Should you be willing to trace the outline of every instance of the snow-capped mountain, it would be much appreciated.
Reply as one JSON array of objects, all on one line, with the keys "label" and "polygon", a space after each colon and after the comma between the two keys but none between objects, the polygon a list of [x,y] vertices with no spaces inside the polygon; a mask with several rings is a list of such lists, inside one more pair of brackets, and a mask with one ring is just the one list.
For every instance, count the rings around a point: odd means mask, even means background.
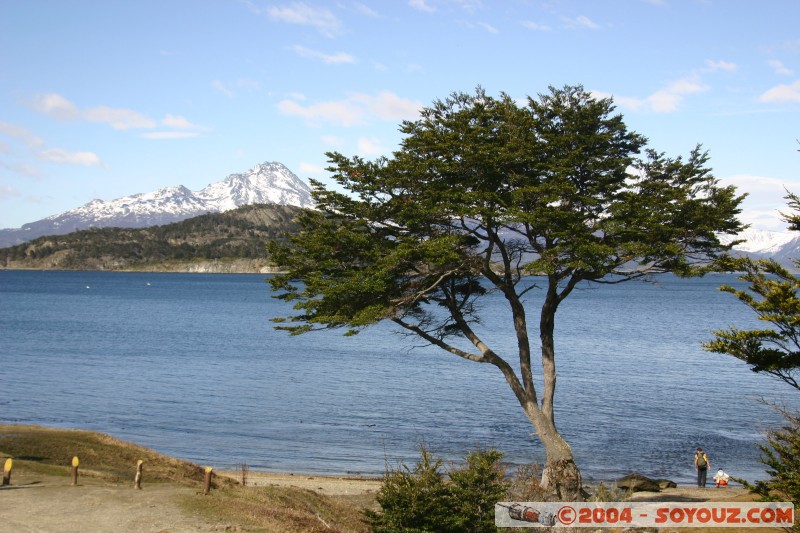
[{"label": "snow-capped mountain", "polygon": [[720,239],[725,245],[735,240],[743,240],[743,242],[734,246],[734,250],[751,254],[757,254],[769,256],[779,252],[783,248],[798,237],[798,234],[786,231],[781,232],[753,229],[747,229],[735,237],[726,235],[720,237]]},{"label": "snow-capped mountain", "polygon": [[753,229],[748,229],[734,237],[724,236],[719,239],[727,244],[734,240],[743,240],[743,242],[734,246],[733,251],[734,255],[749,256],[754,259],[773,259],[790,270],[798,270],[794,262],[800,258],[800,233],[793,231],[785,231],[781,232]]},{"label": "snow-capped mountain", "polygon": [[109,201],[93,200],[81,207],[24,225],[20,229],[0,229],[0,247],[12,246],[45,235],[59,235],[93,227],[144,227],[171,223],[207,213],[220,212],[255,203],[266,203],[304,207],[313,207],[310,187],[281,163],[265,162],[242,174],[232,174],[222,181],[211,184],[199,191],[194,192],[183,186],[167,187],[152,192],[133,195]]},{"label": "snow-capped mountain", "polygon": [[215,211],[223,212],[240,206],[261,203],[284,205],[293,205],[306,208],[313,207],[313,203],[311,199],[311,189],[285,166],[279,163],[263,163],[255,167],[245,174],[232,174],[226,179],[220,182],[211,184],[195,195]]}]

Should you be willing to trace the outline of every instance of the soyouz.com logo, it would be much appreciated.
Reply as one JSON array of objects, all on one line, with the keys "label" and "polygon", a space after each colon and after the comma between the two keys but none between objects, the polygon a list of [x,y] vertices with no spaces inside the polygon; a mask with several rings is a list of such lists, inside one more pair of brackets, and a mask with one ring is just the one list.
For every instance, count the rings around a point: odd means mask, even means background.
[{"label": "soyouz.com logo", "polygon": [[786,502],[705,502],[701,503],[681,502],[498,502],[495,507],[495,522],[498,527],[551,527],[555,526],[584,527],[729,527],[791,527],[794,522],[794,504]]}]

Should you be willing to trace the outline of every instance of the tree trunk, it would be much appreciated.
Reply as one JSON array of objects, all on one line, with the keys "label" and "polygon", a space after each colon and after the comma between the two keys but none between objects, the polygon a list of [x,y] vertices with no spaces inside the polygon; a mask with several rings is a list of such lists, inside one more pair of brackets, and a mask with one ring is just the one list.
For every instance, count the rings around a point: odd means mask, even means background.
[{"label": "tree trunk", "polygon": [[541,480],[541,487],[550,493],[559,501],[582,501],[582,481],[580,471],[575,463],[571,448],[554,426],[546,420],[541,420],[539,425],[534,424],[537,428],[539,437],[545,448],[546,458]]},{"label": "tree trunk", "polygon": [[541,406],[533,416],[529,416],[545,448],[546,460],[542,475],[541,487],[552,493],[561,501],[580,501],[582,497],[582,483],[580,471],[575,462],[571,448],[555,427],[554,402],[556,383],[555,349],[554,342],[555,314],[560,300],[555,290],[556,284],[551,282],[540,316],[540,334],[544,388],[542,397]]}]

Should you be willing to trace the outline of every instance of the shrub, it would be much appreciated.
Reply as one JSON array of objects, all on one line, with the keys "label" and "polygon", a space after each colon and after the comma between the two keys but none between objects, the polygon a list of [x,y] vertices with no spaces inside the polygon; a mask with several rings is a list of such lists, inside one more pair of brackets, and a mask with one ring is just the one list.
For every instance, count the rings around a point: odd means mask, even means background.
[{"label": "shrub", "polygon": [[540,486],[540,482],[542,473],[542,465],[538,464],[520,465],[511,480],[506,496],[506,501],[529,502],[548,501],[550,494]]},{"label": "shrub", "polygon": [[382,487],[377,498],[382,512],[365,511],[367,521],[375,533],[388,533],[401,532],[472,533],[495,532],[494,519],[495,503],[504,499],[509,484],[505,480],[505,472],[500,462],[504,454],[495,450],[481,450],[468,453],[464,466],[451,468],[448,475],[444,473],[441,459],[436,458],[423,445],[420,449],[420,459],[412,469],[402,464],[396,469],[387,469]]},{"label": "shrub", "polygon": [[458,531],[471,532],[496,532],[495,521],[495,504],[499,501],[504,500],[509,484],[505,478],[505,471],[500,462],[503,456],[502,452],[495,450],[481,450],[472,452],[467,455],[465,465],[450,472],[451,487],[453,499],[452,505]]},{"label": "shrub", "polygon": [[[790,501],[797,507],[800,502],[800,414],[791,412],[773,405],[785,419],[786,425],[780,428],[770,430],[766,435],[766,440],[765,444],[759,444],[762,454],[759,460],[765,466],[770,479],[758,481],[753,484],[741,479],[735,478],[752,492],[760,496],[763,501]],[[796,521],[793,530],[800,531],[800,524]]]}]

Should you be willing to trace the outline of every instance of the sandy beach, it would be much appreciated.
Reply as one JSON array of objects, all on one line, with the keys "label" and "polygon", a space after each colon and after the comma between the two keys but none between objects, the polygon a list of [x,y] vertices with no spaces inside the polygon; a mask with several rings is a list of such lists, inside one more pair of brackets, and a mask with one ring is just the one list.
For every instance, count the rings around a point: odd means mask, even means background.
[{"label": "sandy beach", "polygon": [[[359,496],[377,493],[382,483],[382,478],[378,477],[348,476],[327,476],[302,474],[249,471],[247,475],[247,481],[246,486],[251,487],[269,486],[286,487],[293,487],[311,490],[330,496]],[[220,471],[217,473],[241,482],[241,471]]]}]

